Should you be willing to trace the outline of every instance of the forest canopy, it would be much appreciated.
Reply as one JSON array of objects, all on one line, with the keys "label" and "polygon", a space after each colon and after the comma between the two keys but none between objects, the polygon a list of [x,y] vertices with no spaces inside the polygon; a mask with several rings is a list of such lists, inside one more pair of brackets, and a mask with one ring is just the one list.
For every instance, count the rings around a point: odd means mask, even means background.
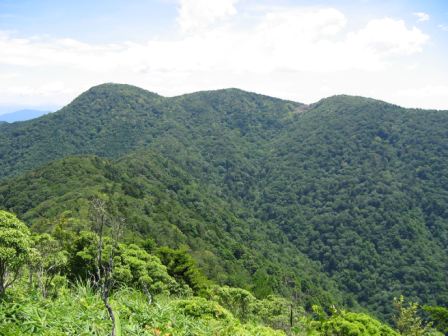
[{"label": "forest canopy", "polygon": [[[127,85],[107,84],[92,88],[59,111],[27,122],[0,125],[0,209],[4,209],[2,224],[9,234],[0,236],[3,293],[24,299],[20,305],[32,310],[35,306],[23,296],[27,289],[24,274],[33,275],[30,284],[40,305],[50,298],[63,309],[71,309],[64,300],[78,296],[90,301],[103,292],[89,282],[97,267],[98,233],[92,228],[92,199],[103,199],[111,218],[124,219],[124,224],[120,239],[114,239],[111,228],[104,232],[105,261],[112,254],[113,269],[107,277],[123,287],[110,288],[110,304],[125,305],[118,293],[132,296],[155,309],[146,296],[159,296],[169,309],[180,310],[189,318],[202,318],[202,311],[223,323],[219,328],[237,328],[221,321],[238,320],[245,332],[256,325],[291,332],[299,325],[322,334],[375,331],[378,335],[396,332],[407,335],[396,321],[401,316],[406,326],[428,334],[434,328],[446,333],[443,310],[448,306],[448,175],[448,112],[409,109],[362,97],[334,96],[309,106],[234,89],[203,92],[168,98]],[[398,314],[393,302],[402,295],[407,299]],[[277,324],[274,306],[283,307]],[[243,301],[236,306],[231,302],[235,297]],[[16,328],[17,320],[7,328]]]}]

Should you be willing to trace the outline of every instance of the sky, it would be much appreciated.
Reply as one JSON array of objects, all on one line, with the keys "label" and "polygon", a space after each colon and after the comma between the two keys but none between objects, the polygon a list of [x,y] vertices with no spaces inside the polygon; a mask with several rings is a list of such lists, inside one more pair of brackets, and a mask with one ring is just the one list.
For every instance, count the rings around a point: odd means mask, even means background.
[{"label": "sky", "polygon": [[70,1],[50,0],[0,0],[0,114],[24,108],[55,110],[65,105],[92,86],[107,82],[132,84],[165,96],[171,96],[198,91],[233,87],[305,103],[313,103],[322,98],[337,94],[359,95],[376,98],[403,106],[448,110],[448,0],[329,0],[325,1],[283,0],[85,0]]}]

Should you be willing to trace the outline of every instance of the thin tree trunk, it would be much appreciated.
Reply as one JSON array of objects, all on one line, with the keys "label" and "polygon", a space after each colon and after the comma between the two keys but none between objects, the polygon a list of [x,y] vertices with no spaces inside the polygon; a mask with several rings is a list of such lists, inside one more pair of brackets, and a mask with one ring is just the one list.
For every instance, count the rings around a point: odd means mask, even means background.
[{"label": "thin tree trunk", "polygon": [[[98,288],[100,291],[102,300],[107,310],[112,323],[111,336],[115,336],[122,333],[119,330],[117,333],[117,321],[112,307],[109,301],[110,292],[113,287],[114,282],[112,276],[114,265],[114,259],[118,246],[118,242],[121,235],[122,225],[123,221],[120,220],[116,221],[107,214],[105,203],[97,199],[92,202],[94,213],[93,215],[95,223],[98,224],[98,230],[97,232],[98,236],[97,259],[97,280]],[[109,256],[109,259],[106,265],[103,265],[103,249],[105,248],[104,231],[108,221],[112,221],[112,234],[113,242]]]},{"label": "thin tree trunk", "polygon": [[110,305],[108,298],[108,294],[104,293],[102,296],[103,302],[107,310],[112,323],[112,325],[111,336],[115,336],[116,322],[114,313],[112,308]]},{"label": "thin tree trunk", "polygon": [[145,284],[144,283],[142,287],[145,294],[146,295],[148,304],[151,305],[152,303],[152,297],[146,285],[147,284]]},{"label": "thin tree trunk", "polygon": [[5,293],[6,287],[5,289],[6,277],[6,272],[5,267],[3,263],[0,263],[0,296],[4,296],[2,295]]},{"label": "thin tree trunk", "polygon": [[293,320],[294,322],[293,315],[293,305],[291,302],[290,309],[290,329],[294,328],[293,327]]}]

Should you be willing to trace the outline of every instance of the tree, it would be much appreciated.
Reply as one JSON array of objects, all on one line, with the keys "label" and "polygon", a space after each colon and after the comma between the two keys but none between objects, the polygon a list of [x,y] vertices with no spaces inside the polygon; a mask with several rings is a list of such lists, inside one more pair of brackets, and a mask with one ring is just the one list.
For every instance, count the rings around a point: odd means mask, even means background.
[{"label": "tree", "polygon": [[14,283],[18,277],[21,269],[28,257],[30,244],[30,233],[28,227],[13,214],[2,210],[0,210],[0,296],[4,295],[6,289]]},{"label": "tree", "polygon": [[395,317],[395,322],[396,326],[400,333],[404,336],[418,336],[427,334],[429,331],[431,326],[430,324],[424,325],[422,318],[418,316],[418,310],[419,306],[417,303],[411,302],[406,305],[403,295],[398,298],[394,298],[394,306],[398,313]]},{"label": "tree", "polygon": [[113,274],[114,279],[124,285],[133,286],[137,288],[142,288],[146,295],[150,295],[163,293],[168,294],[171,290],[177,286],[176,282],[167,272],[167,268],[161,262],[157,256],[151,255],[141,248],[134,244],[126,245],[121,243],[119,247],[119,252],[115,258]]},{"label": "tree", "polygon": [[186,284],[192,289],[194,293],[198,293],[207,287],[207,279],[196,265],[194,259],[188,254],[186,249],[179,249],[175,250],[168,247],[162,247],[157,250],[157,254],[161,261],[167,268],[168,274],[174,278],[179,284]]},{"label": "tree", "polygon": [[64,270],[68,262],[68,252],[62,249],[60,242],[55,239],[49,234],[41,234],[33,237],[34,249],[35,253],[31,261],[31,270],[36,272],[38,283],[43,296],[46,297],[50,286],[54,278]]},{"label": "tree", "polygon": [[320,330],[322,335],[331,336],[344,336],[348,335],[353,336],[399,336],[399,334],[388,326],[366,314],[360,313],[348,312],[343,310],[339,311],[334,308],[332,315],[327,319],[320,323]]},{"label": "tree", "polygon": [[219,303],[224,307],[229,310],[236,316],[245,322],[248,318],[250,313],[251,307],[256,301],[255,297],[248,291],[240,288],[236,288],[225,286],[221,287],[215,287],[213,293],[214,294],[212,298]]},{"label": "tree", "polygon": [[424,306],[423,308],[425,312],[429,314],[430,320],[434,323],[434,327],[441,332],[448,334],[448,308],[440,306]]},{"label": "tree", "polygon": [[253,278],[253,282],[254,284],[253,291],[256,297],[263,298],[267,297],[268,295],[272,294],[273,290],[272,289],[272,282],[270,278],[265,269],[259,269],[254,273]]},{"label": "tree", "polygon": [[[107,210],[107,206],[103,200],[96,198],[91,201],[91,215],[93,223],[93,228],[98,237],[98,241],[96,259],[96,278],[95,276],[96,285],[101,295],[102,300],[107,310],[112,323],[112,327],[111,336],[115,336],[120,332],[118,326],[116,317],[112,307],[109,301],[110,294],[114,284],[113,272],[114,268],[114,259],[118,250],[119,241],[122,235],[124,227],[124,219],[114,217],[109,214]],[[110,230],[110,235],[112,240],[110,245],[105,245],[106,235],[105,231],[108,227]],[[108,250],[104,249],[109,246]]]}]

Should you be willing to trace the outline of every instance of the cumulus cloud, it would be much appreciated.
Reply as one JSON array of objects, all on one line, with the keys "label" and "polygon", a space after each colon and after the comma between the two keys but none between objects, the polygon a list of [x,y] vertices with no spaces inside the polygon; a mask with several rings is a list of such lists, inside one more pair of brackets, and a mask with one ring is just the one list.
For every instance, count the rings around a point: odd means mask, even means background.
[{"label": "cumulus cloud", "polygon": [[272,39],[276,39],[284,35],[286,39],[292,39],[290,42],[294,43],[295,38],[304,41],[308,41],[312,42],[320,40],[322,38],[333,36],[342,31],[347,22],[345,15],[341,12],[333,8],[313,9],[300,8],[293,10],[289,9],[277,10],[266,13],[262,19],[258,27],[258,32]]},{"label": "cumulus cloud", "polygon": [[238,1],[239,0],[180,0],[179,7],[179,15],[177,20],[180,27],[183,32],[194,32],[208,28],[210,25],[227,17],[235,15],[237,12],[235,6]]},{"label": "cumulus cloud", "polygon": [[416,12],[412,14],[417,17],[417,21],[420,22],[424,22],[429,20],[430,19],[430,15],[424,12]]},{"label": "cumulus cloud", "polygon": [[376,54],[384,56],[392,54],[399,54],[406,55],[421,52],[424,44],[428,41],[429,37],[416,27],[409,29],[403,20],[396,20],[389,18],[385,18],[383,19],[371,20],[366,26],[357,32],[350,33],[348,37],[348,41],[361,49],[367,50]]},{"label": "cumulus cloud", "polygon": [[334,8],[322,9],[303,9],[268,12],[260,18],[255,26],[243,29],[217,27],[208,31],[171,40],[151,40],[144,43],[133,43],[129,42],[93,45],[70,39],[35,38],[31,39],[17,38],[8,34],[0,34],[0,63],[27,67],[36,66],[65,66],[97,72],[104,72],[126,68],[129,72],[142,71],[184,71],[211,70],[265,72],[281,68],[302,71],[335,71],[353,68],[369,70],[387,65],[387,56],[392,55],[408,55],[420,52],[429,37],[415,27],[409,29],[403,21],[388,18],[370,21],[363,28],[353,32],[344,32],[347,20],[344,14]]},{"label": "cumulus cloud", "polygon": [[426,85],[426,86],[404,89],[400,90],[395,93],[396,99],[401,100],[406,102],[407,107],[412,107],[419,106],[419,107],[431,109],[431,108],[448,110],[448,107],[446,97],[448,97],[448,85]]},{"label": "cumulus cloud", "polygon": [[[111,44],[93,44],[67,38],[36,37],[22,38],[10,33],[0,33],[0,66],[8,66],[19,74],[9,82],[0,83],[0,92],[9,92],[11,100],[20,90],[20,83],[24,83],[22,91],[28,97],[55,97],[67,99],[71,95],[92,85],[108,81],[133,83],[170,95],[206,88],[230,86],[243,86],[252,78],[274,73],[281,81],[280,73],[289,74],[301,72],[325,74],[341,71],[377,71],[387,69],[393,58],[404,57],[421,52],[429,37],[416,27],[409,27],[401,20],[386,18],[372,20],[355,30],[347,28],[348,18],[339,9],[322,7],[314,8],[288,7],[265,10],[254,14],[250,24],[239,25],[236,19],[231,24],[220,24],[237,14],[236,8],[237,0],[180,0],[177,22],[181,31],[173,39],[151,39],[145,42],[123,42]],[[238,79],[238,84],[231,80],[231,76]],[[47,79],[48,83],[42,83],[41,78]]]}]

